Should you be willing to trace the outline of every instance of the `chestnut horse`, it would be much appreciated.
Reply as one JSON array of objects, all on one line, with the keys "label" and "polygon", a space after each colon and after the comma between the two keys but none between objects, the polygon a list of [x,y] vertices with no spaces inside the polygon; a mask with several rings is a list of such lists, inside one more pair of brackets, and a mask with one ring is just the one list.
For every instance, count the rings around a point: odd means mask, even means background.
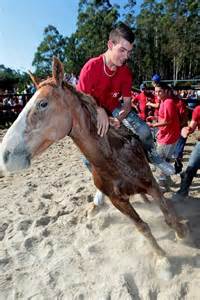
[{"label": "chestnut horse", "polygon": [[151,195],[157,202],[164,215],[166,223],[174,229],[180,238],[184,238],[186,231],[185,226],[180,223],[170,202],[164,198],[155,179],[154,179],[141,143],[139,139],[122,126],[118,129],[110,127],[108,133],[103,137],[98,136],[97,131],[97,106],[93,98],[87,95],[77,92],[75,88],[63,81],[63,67],[60,61],[54,57],[53,64],[52,77],[38,84],[32,75],[32,79],[37,87],[37,90],[6,134],[1,145],[1,164],[3,169],[10,172],[29,167],[32,158],[41,153],[53,143],[61,139],[67,135],[71,137],[74,142],[89,161],[91,163],[93,176],[96,187],[109,197],[114,206],[133,221],[137,228],[149,241],[156,253],[160,256],[165,256],[164,250],[160,247],[152,234],[148,225],[140,217],[129,202],[129,196],[138,193]]}]

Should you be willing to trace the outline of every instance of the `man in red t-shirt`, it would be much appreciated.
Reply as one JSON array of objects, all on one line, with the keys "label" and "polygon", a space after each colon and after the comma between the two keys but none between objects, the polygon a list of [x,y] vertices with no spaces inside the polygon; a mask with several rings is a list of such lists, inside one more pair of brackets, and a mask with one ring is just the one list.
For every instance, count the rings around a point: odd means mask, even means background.
[{"label": "man in red t-shirt", "polygon": [[[158,127],[157,140],[158,148],[158,152],[160,156],[168,161],[172,158],[172,155],[175,149],[176,144],[180,136],[180,125],[179,116],[176,105],[173,99],[168,97],[169,93],[170,87],[161,82],[155,86],[155,93],[159,100],[160,100],[160,104],[158,116],[158,122],[154,123],[149,126],[154,127]],[[167,184],[168,179],[163,172],[160,175],[160,180],[164,185]]]},{"label": "man in red t-shirt", "polygon": [[[135,112],[131,111],[131,96],[132,74],[127,65],[126,62],[130,55],[133,47],[134,35],[130,28],[126,25],[122,24],[111,31],[107,45],[108,47],[105,53],[97,57],[90,59],[82,68],[77,86],[77,90],[93,96],[98,105],[97,112],[97,123],[98,133],[101,137],[107,132],[109,125],[109,115],[114,117],[113,122],[117,128],[117,125],[119,128],[121,122],[131,130],[138,135],[144,146],[148,154],[149,160],[166,173],[170,174],[174,172],[173,167],[162,160],[156,152],[150,128],[147,125]],[[119,102],[123,100],[123,104]]]},{"label": "man in red t-shirt", "polygon": [[[160,105],[160,101],[158,97],[154,95],[152,95],[151,100],[152,101],[148,101],[146,105],[149,107],[152,107],[154,110],[153,116],[156,118],[154,119],[157,119]],[[149,119],[151,119],[150,117]],[[153,119],[155,118],[151,118]],[[147,119],[148,121],[148,118]]]},{"label": "man in red t-shirt", "polygon": [[145,121],[146,121],[146,117],[148,116],[148,109],[147,107],[148,97],[146,93],[146,86],[145,84],[141,84],[140,86],[140,90],[141,92],[137,95],[135,96],[133,100],[133,104],[135,104],[138,108],[138,114],[141,119]]},{"label": "man in red t-shirt", "polygon": [[[132,31],[125,25],[122,25],[111,31],[108,43],[108,50],[103,54],[97,57],[90,59],[82,68],[77,86],[77,90],[93,96],[99,106],[97,110],[98,128],[98,133],[102,136],[107,132],[109,125],[109,115],[111,116],[113,111],[117,108],[120,108],[120,112],[118,118],[114,120],[116,125],[127,115],[131,109],[131,97],[132,73],[127,66],[126,62],[130,55],[133,47],[134,35]],[[119,100],[122,97],[124,104],[122,109]]]},{"label": "man in red t-shirt", "polygon": [[[198,169],[200,169],[200,142],[198,141],[193,150],[190,156],[189,160],[188,165],[185,172],[181,174],[181,183],[180,188],[176,194],[175,197],[176,200],[183,199],[183,198],[188,196],[190,186],[194,177],[196,174]],[[200,105],[194,109],[194,110],[192,114],[192,119],[189,125],[189,126],[183,128],[181,132],[181,136],[186,139],[190,134],[194,132],[196,128],[200,129]]]}]

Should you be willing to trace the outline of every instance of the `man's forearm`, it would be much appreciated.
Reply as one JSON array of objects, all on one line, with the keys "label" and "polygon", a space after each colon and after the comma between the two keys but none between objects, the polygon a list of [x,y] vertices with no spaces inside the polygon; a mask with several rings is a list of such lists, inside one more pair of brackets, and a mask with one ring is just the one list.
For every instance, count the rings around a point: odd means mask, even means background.
[{"label": "man's forearm", "polygon": [[159,122],[152,124],[151,128],[152,126],[153,128],[156,127],[160,127],[165,126],[169,124],[169,122],[163,121],[161,122]]}]

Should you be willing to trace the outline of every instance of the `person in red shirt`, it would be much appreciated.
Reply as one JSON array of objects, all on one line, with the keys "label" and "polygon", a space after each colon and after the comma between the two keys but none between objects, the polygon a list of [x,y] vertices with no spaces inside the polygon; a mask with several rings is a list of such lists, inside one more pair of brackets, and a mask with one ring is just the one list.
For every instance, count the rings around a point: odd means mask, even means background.
[{"label": "person in red shirt", "polygon": [[[175,103],[173,99],[169,98],[169,93],[170,87],[161,82],[155,86],[155,93],[159,100],[160,100],[160,104],[158,116],[158,122],[149,125],[154,128],[157,127],[158,129],[157,137],[158,151],[161,157],[165,159],[166,161],[170,161],[176,146],[176,144],[180,137],[180,124],[178,111]],[[162,172],[160,175],[160,180],[162,184],[166,185],[170,178],[169,178]]]},{"label": "person in red shirt", "polygon": [[[157,120],[160,103],[160,101],[159,98],[155,95],[151,95],[154,97],[151,97],[151,101],[149,101],[147,102],[147,106],[149,106],[153,108],[154,108],[154,115]],[[160,75],[156,74],[155,73],[152,77],[152,84],[155,89],[155,86],[160,83],[161,79]]]},{"label": "person in red shirt", "polygon": [[[181,175],[181,181],[180,188],[176,194],[175,196],[175,200],[181,200],[186,197],[188,196],[190,186],[191,186],[193,178],[195,177],[198,169],[200,169],[200,142],[198,141],[193,150],[190,156],[188,164],[186,170]],[[199,104],[194,110],[192,114],[192,119],[189,125],[188,126],[183,128],[181,132],[181,136],[186,139],[190,134],[194,132],[196,128],[200,129],[200,106]]]},{"label": "person in red shirt", "polygon": [[140,86],[140,90],[141,92],[137,95],[135,97],[133,102],[135,103],[138,108],[138,114],[141,119],[145,121],[147,116],[147,105],[146,107],[147,101],[147,96],[145,92],[146,90],[146,86],[145,84],[141,84]]},{"label": "person in red shirt", "polygon": [[152,98],[151,96],[151,101],[148,101],[146,105],[148,106],[146,107],[152,107],[154,109],[154,113],[153,114],[155,118],[156,119],[157,119],[160,105],[160,101],[158,97],[154,95],[153,96]]},{"label": "person in red shirt", "polygon": [[174,171],[174,168],[169,164],[162,160],[156,152],[154,143],[150,128],[135,112],[131,111],[131,99],[132,73],[126,64],[126,63],[132,51],[134,39],[134,35],[130,28],[123,23],[111,31],[107,45],[107,51],[99,56],[91,59],[84,65],[80,73],[79,80],[77,86],[77,90],[93,96],[98,105],[97,112],[97,124],[98,134],[102,136],[107,133],[109,125],[109,116],[113,116],[112,122],[114,123],[116,127],[119,127],[121,122],[132,131],[139,136],[148,154],[149,160],[166,173],[171,175]]}]

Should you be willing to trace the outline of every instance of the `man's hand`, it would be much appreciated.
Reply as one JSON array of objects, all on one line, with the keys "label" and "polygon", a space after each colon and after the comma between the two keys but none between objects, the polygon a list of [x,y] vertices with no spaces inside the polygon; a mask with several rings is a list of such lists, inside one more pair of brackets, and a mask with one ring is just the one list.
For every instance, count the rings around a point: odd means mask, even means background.
[{"label": "man's hand", "polygon": [[152,116],[148,116],[146,119],[146,121],[149,121],[147,122],[151,121],[155,121],[156,119],[156,117]]},{"label": "man's hand", "polygon": [[190,133],[190,131],[191,131],[189,127],[183,127],[181,131],[181,136],[185,138],[187,138]]},{"label": "man's hand", "polygon": [[99,134],[102,138],[107,132],[109,127],[109,120],[108,116],[106,112],[103,108],[99,107],[97,109],[97,128],[98,132],[97,130],[98,136]]},{"label": "man's hand", "polygon": [[131,110],[131,98],[127,97],[129,98],[123,98],[124,102],[124,103],[120,112],[119,111],[119,115],[118,118],[120,122],[128,115]]},{"label": "man's hand", "polygon": [[149,122],[146,122],[146,123],[149,127],[154,128],[155,127],[153,123]]},{"label": "man's hand", "polygon": [[118,129],[120,126],[120,120],[119,122],[118,118],[109,117],[109,119],[110,125],[116,129]]}]

